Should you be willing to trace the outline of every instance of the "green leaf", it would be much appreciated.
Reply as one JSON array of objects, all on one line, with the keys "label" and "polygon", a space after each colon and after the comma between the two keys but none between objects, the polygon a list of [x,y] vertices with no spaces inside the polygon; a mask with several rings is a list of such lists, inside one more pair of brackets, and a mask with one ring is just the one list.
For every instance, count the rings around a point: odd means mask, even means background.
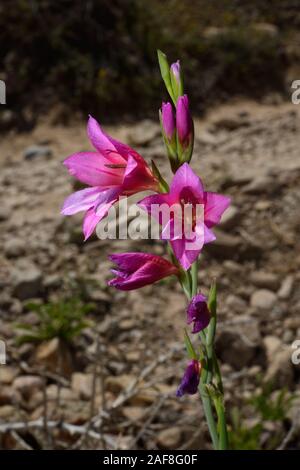
[{"label": "green leaf", "polygon": [[184,339],[186,350],[187,350],[188,356],[190,359],[194,359],[198,360],[198,358],[193,346],[189,337],[186,330],[184,330]]},{"label": "green leaf", "polygon": [[166,87],[169,94],[175,105],[176,105],[176,100],[173,94],[172,83],[171,85],[170,68],[166,55],[161,51],[157,50],[158,59],[161,75]]}]

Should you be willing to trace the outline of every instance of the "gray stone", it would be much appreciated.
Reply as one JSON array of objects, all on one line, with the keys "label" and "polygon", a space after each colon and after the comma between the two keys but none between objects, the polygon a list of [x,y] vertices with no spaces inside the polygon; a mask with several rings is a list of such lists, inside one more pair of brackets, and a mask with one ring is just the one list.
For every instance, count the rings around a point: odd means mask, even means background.
[{"label": "gray stone", "polygon": [[250,301],[251,306],[258,309],[267,310],[272,309],[276,303],[277,297],[272,291],[265,289],[261,289],[256,291],[252,294]]},{"label": "gray stone", "polygon": [[222,258],[226,258],[234,256],[241,245],[242,241],[239,237],[225,233],[220,230],[215,229],[214,232],[216,236],[216,240],[213,242],[206,245],[207,251],[213,255]]},{"label": "gray stone", "polygon": [[267,370],[264,379],[265,383],[271,383],[275,387],[291,387],[293,384],[293,368],[291,360],[291,348],[283,344],[277,337],[271,336],[265,337],[263,342],[265,347],[268,364]]},{"label": "gray stone", "polygon": [[23,267],[15,268],[13,275],[13,295],[21,300],[25,300],[29,298],[38,297],[41,292],[42,284],[42,274],[40,270],[35,265],[30,263],[26,263]]},{"label": "gray stone", "polygon": [[180,427],[170,427],[162,431],[160,431],[157,437],[157,443],[159,448],[164,449],[173,449],[173,450],[178,448],[181,442],[182,437],[182,433]]},{"label": "gray stone", "polygon": [[160,127],[154,122],[150,120],[144,120],[136,126],[134,128],[128,135],[130,145],[142,146],[146,146],[157,137],[160,133]]},{"label": "gray stone", "polygon": [[51,157],[52,155],[52,151],[49,146],[39,145],[32,145],[24,150],[23,155],[26,161],[27,160],[31,160],[38,157]]},{"label": "gray stone", "polygon": [[9,208],[5,206],[1,206],[0,209],[0,222],[7,220],[10,216],[10,212]]},{"label": "gray stone", "polygon": [[4,251],[5,255],[9,258],[16,258],[21,256],[25,253],[25,249],[26,247],[25,243],[22,239],[12,238],[8,240],[7,240],[4,245]]},{"label": "gray stone", "polygon": [[277,275],[273,273],[262,271],[253,271],[250,276],[250,280],[255,286],[260,288],[264,288],[276,291],[278,289],[279,285],[279,279]]},{"label": "gray stone", "polygon": [[267,194],[272,194],[276,192],[280,187],[278,180],[268,175],[259,175],[251,181],[248,185],[241,189],[245,194],[254,195],[258,195],[266,193]]},{"label": "gray stone", "polygon": [[291,296],[294,282],[294,280],[293,276],[287,276],[283,281],[280,288],[278,292],[278,297],[283,300],[286,300]]},{"label": "gray stone", "polygon": [[216,345],[217,354],[224,363],[228,364],[238,371],[244,367],[249,366],[255,357],[260,347],[261,338],[259,328],[259,324],[257,320],[247,315],[239,316],[239,324],[234,324],[229,327],[224,327],[217,332]]},{"label": "gray stone", "polygon": [[19,376],[14,380],[13,385],[14,390],[20,392],[23,396],[28,398],[29,397],[33,395],[37,390],[41,390],[43,386],[43,380],[42,378],[38,376],[29,375]]}]

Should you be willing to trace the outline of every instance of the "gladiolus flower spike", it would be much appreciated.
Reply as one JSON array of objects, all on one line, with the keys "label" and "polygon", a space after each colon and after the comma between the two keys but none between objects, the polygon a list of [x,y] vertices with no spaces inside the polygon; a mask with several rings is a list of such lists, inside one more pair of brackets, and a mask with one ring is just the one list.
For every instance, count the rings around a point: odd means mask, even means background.
[{"label": "gladiolus flower spike", "polygon": [[[97,225],[107,214],[112,205],[116,203],[120,196],[130,196],[142,191],[152,191],[156,193],[143,198],[138,205],[158,221],[161,227],[161,238],[167,242],[171,262],[163,257],[149,253],[138,252],[118,253],[110,255],[110,259],[116,266],[112,270],[114,277],[108,281],[109,286],[125,291],[141,288],[171,276],[177,277],[187,298],[186,323],[191,326],[191,339],[184,327],[184,341],[188,358],[188,363],[176,393],[178,397],[200,393],[204,411],[214,449],[228,449],[227,431],[224,406],[222,379],[214,346],[217,318],[217,288],[214,280],[208,298],[198,291],[198,260],[204,245],[216,240],[212,228],[219,223],[224,212],[230,204],[229,197],[205,190],[202,181],[189,165],[193,153],[194,135],[194,126],[189,107],[188,95],[184,93],[181,66],[179,60],[169,66],[166,55],[158,51],[160,71],[171,100],[163,103],[159,114],[162,133],[171,167],[174,174],[171,183],[165,180],[154,160],[150,169],[140,154],[130,147],[114,139],[103,131],[96,120],[90,116],[87,126],[88,137],[95,150],[73,154],[64,161],[69,173],[88,187],[72,194],[63,202],[62,215],[71,215],[81,211],[85,212],[83,227],[85,240],[89,238]],[[171,288],[167,295],[172,296]],[[168,209],[165,213],[161,208]]]}]

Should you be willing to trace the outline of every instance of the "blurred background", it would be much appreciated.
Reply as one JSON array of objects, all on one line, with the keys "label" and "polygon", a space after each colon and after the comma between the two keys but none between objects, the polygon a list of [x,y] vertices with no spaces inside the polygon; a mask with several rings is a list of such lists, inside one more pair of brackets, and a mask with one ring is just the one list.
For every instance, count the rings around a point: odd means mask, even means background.
[{"label": "blurred background", "polygon": [[218,239],[202,251],[198,284],[205,295],[213,277],[217,277],[219,290],[219,319],[217,349],[222,368],[232,449],[294,449],[300,446],[299,388],[300,366],[291,362],[294,341],[300,340],[299,247],[300,216],[299,106],[292,103],[292,82],[300,78],[300,5],[298,0],[209,1],[145,0],[36,1],[12,0],[9,5],[0,4],[0,79],[6,83],[6,104],[0,104],[0,323],[1,357],[0,374],[0,445],[2,449],[88,448],[99,449],[209,449],[210,443],[198,397],[175,398],[175,392],[186,363],[182,332],[185,325],[185,301],[182,292],[172,279],[126,294],[107,287],[110,264],[106,256],[113,252],[141,250],[164,255],[165,245],[155,240],[100,241],[95,236],[83,244],[81,217],[64,218],[59,214],[63,199],[77,187],[61,163],[70,153],[90,149],[85,129],[88,113],[94,115],[110,134],[134,147],[149,163],[152,158],[167,178],[171,178],[158,123],[158,109],[167,97],[158,69],[156,49],[164,50],[171,62],[180,59],[195,121],[196,137],[192,165],[210,190],[230,195],[233,202],[216,231]]}]

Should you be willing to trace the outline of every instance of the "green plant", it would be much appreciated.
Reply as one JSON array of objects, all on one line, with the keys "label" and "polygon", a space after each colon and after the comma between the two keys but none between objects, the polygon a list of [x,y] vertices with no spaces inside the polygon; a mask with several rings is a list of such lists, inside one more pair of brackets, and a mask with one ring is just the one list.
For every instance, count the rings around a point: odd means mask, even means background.
[{"label": "green plant", "polygon": [[[263,386],[261,392],[250,398],[246,403],[251,406],[255,421],[252,426],[246,425],[238,408],[234,408],[231,415],[231,427],[229,433],[230,448],[237,450],[257,450],[261,449],[261,436],[266,422],[283,422],[286,418],[294,397],[288,393],[287,389],[278,390],[276,394],[272,395],[273,385],[269,383]],[[280,428],[278,432],[277,430],[263,446],[269,449],[275,449],[282,438]]]},{"label": "green plant", "polygon": [[83,304],[80,299],[72,298],[54,303],[40,304],[30,303],[26,305],[28,309],[36,313],[40,320],[37,325],[31,325],[19,322],[16,326],[20,333],[16,340],[19,345],[28,342],[40,342],[45,340],[49,340],[56,337],[68,342],[72,341],[74,337],[80,334],[82,330],[90,324],[84,317],[93,308],[92,304]]},{"label": "green plant", "polygon": [[276,421],[282,421],[285,419],[288,412],[291,406],[293,400],[293,396],[289,395],[287,389],[283,389],[279,390],[277,394],[271,398],[272,388],[272,384],[266,384],[263,388],[261,393],[257,395],[250,399],[250,403],[254,406],[255,410],[259,413],[262,419],[275,422]]},{"label": "green plant", "polygon": [[229,443],[230,449],[237,450],[258,450],[260,447],[260,438],[262,430],[262,423],[255,423],[252,427],[248,427],[242,423],[242,418],[240,412],[238,408],[233,408],[231,415],[231,428],[229,431]]}]

